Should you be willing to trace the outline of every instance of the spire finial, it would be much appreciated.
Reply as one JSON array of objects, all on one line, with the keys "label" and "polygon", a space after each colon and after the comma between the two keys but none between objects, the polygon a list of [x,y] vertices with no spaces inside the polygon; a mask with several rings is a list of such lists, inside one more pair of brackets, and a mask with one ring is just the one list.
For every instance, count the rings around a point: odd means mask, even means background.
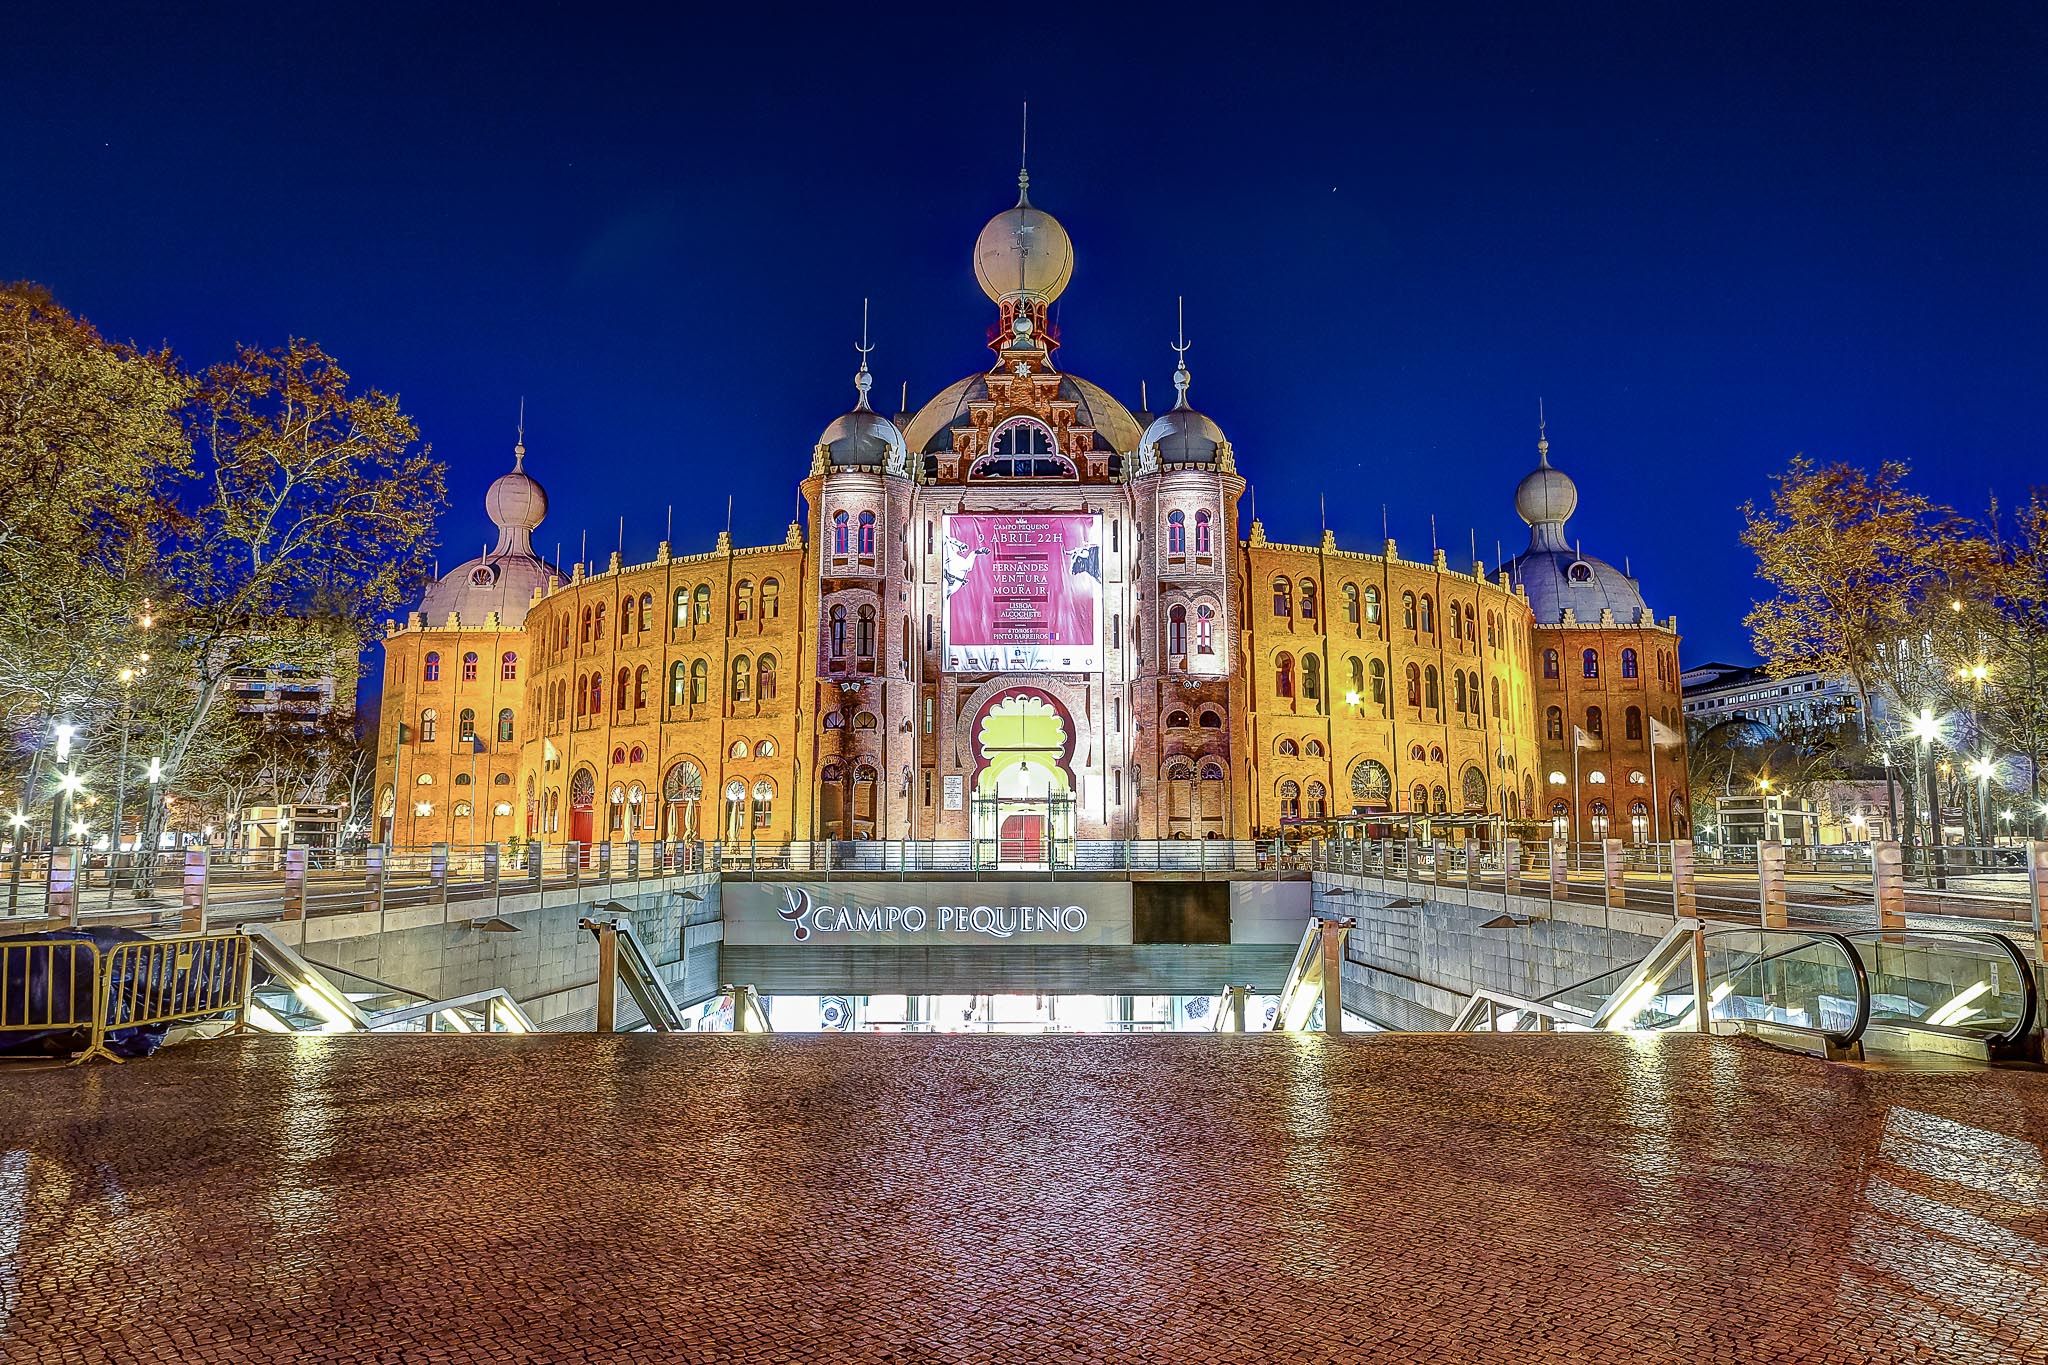
[{"label": "spire finial", "polygon": [[1549,444],[1547,440],[1547,425],[1545,417],[1543,400],[1539,395],[1539,439],[1538,443],[1539,463],[1541,467],[1548,468],[1548,456]]},{"label": "spire finial", "polygon": [[523,459],[525,452],[523,441],[524,413],[524,399],[522,394],[520,399],[518,424],[515,445],[515,472],[523,472]]},{"label": "spire finial", "polygon": [[1171,347],[1177,354],[1177,363],[1174,375],[1174,383],[1177,395],[1176,408],[1185,408],[1187,404],[1187,393],[1191,383],[1191,375],[1185,363],[1185,353],[1192,345],[1185,339],[1184,316],[1184,296],[1177,296],[1177,341]]},{"label": "spire finial", "polygon": [[1020,169],[1018,179],[1019,197],[1018,206],[1027,206],[1029,182],[1028,167],[1028,100],[1022,103],[1020,150]]},{"label": "spire finial", "polygon": [[869,394],[873,381],[866,358],[873,348],[868,342],[869,326],[869,300],[864,297],[861,341],[855,348],[862,359],[854,381],[858,393],[857,410],[869,410]]}]

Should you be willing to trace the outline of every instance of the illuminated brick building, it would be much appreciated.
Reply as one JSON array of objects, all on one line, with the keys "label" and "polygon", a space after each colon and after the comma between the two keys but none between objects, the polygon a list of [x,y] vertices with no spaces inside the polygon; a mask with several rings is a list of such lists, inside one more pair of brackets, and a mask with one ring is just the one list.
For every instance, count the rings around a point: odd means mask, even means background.
[{"label": "illuminated brick building", "polygon": [[779,545],[714,550],[560,575],[531,553],[546,497],[517,458],[487,496],[498,548],[448,574],[385,640],[380,837],[402,844],[537,839],[974,839],[1010,858],[1072,839],[1245,837],[1323,815],[1422,811],[1481,820],[1557,819],[1560,833],[1668,838],[1683,828],[1683,752],[1651,753],[1651,717],[1680,732],[1676,625],[1652,619],[1632,578],[1564,543],[1576,491],[1539,442],[1540,464],[1516,492],[1531,550],[1499,569],[1402,559],[1390,540],[1375,553],[1274,541],[1239,515],[1246,484],[1223,429],[1191,405],[1183,353],[1172,410],[1152,418],[1061,367],[1047,308],[1071,279],[1074,251],[1060,222],[1030,203],[1021,176],[1019,202],[981,230],[972,264],[997,313],[989,365],[893,420],[872,409],[865,357],[853,409],[824,429],[801,487],[807,515]]}]

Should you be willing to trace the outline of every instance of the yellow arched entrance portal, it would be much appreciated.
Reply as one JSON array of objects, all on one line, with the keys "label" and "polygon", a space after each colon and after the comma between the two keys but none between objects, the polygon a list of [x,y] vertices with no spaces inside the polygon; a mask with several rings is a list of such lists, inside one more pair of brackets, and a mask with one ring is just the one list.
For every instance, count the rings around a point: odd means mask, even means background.
[{"label": "yellow arched entrance portal", "polygon": [[1033,691],[1002,695],[984,711],[974,737],[981,766],[976,779],[972,815],[978,862],[1002,866],[1045,866],[1051,857],[1066,860],[1071,857],[1074,819],[1071,775],[1066,766],[1071,740],[1066,717],[1049,699]]}]

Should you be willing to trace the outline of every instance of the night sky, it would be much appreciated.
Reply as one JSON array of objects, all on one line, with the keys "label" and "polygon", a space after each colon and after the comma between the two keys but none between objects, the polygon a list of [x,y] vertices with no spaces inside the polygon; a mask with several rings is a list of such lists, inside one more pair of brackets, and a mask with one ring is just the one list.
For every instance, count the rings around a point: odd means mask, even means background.
[{"label": "night sky", "polygon": [[1287,17],[1283,5],[1094,16],[1095,6],[950,8],[919,15],[876,3],[805,12],[680,6],[628,22],[592,4],[372,12],[355,7],[43,5],[13,9],[0,150],[0,274],[37,279],[115,336],[170,343],[194,364],[295,333],[319,339],[363,382],[398,391],[452,472],[443,567],[478,551],[484,483],[506,467],[523,394],[530,467],[553,499],[538,545],[603,560],[624,514],[628,559],[650,557],[672,501],[679,550],[709,549],[732,493],[740,543],[780,540],[819,429],[849,405],[862,297],[872,296],[878,407],[908,379],[914,402],[990,361],[968,250],[983,220],[1014,201],[1019,100],[1030,99],[1033,197],[1072,232],[1077,275],[1058,306],[1063,364],[1137,406],[1139,380],[1169,402],[1174,296],[1186,294],[1194,400],[1230,434],[1272,538],[1313,542],[1323,493],[1340,544],[1377,549],[1383,502],[1404,554],[1427,556],[1431,514],[1454,562],[1526,542],[1510,493],[1533,462],[1537,397],[1546,399],[1555,460],[1579,480],[1584,548],[1634,568],[1658,614],[1678,614],[1688,661],[1750,657],[1740,619],[1753,591],[1737,510],[1790,455],[1911,462],[1930,491],[1973,510],[2039,480],[2048,415],[2048,11],[2037,5],[1576,6]]}]

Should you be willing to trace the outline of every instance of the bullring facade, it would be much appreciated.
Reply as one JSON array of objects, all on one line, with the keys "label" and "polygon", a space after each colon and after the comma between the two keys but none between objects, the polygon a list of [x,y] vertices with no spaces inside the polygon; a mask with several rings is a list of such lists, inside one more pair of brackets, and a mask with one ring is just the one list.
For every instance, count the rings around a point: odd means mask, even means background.
[{"label": "bullring facade", "polygon": [[864,354],[853,408],[822,432],[801,485],[805,513],[779,544],[713,550],[559,573],[531,549],[547,500],[524,466],[525,448],[486,495],[497,547],[438,580],[417,612],[386,634],[379,750],[380,838],[399,844],[683,839],[764,843],[817,839],[974,840],[1013,859],[1076,839],[1241,838],[1339,814],[1432,815],[1469,828],[1544,821],[1564,837],[1646,839],[1686,832],[1683,752],[1658,745],[1681,734],[1676,623],[1652,617],[1634,580],[1565,540],[1577,491],[1539,441],[1539,464],[1515,492],[1531,548],[1503,567],[1404,558],[1391,539],[1372,552],[1275,540],[1239,514],[1246,483],[1223,429],[1190,404],[1191,376],[1181,355],[1170,411],[1139,413],[1056,363],[1061,340],[1047,313],[1073,271],[1068,234],[1020,188],[1020,200],[981,231],[973,265],[997,312],[990,364],[893,419],[874,410]]}]

